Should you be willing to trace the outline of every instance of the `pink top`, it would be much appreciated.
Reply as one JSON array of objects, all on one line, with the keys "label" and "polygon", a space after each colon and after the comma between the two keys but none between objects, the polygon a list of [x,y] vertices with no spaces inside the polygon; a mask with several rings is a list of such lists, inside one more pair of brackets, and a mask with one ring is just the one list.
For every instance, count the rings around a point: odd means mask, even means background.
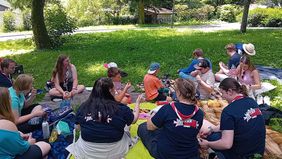
[{"label": "pink top", "polygon": [[113,82],[114,86],[114,88],[118,91],[122,90],[122,86],[121,82]]},{"label": "pink top", "polygon": [[239,77],[239,81],[241,84],[250,85],[254,85],[255,83],[255,82],[252,76],[252,71],[248,70],[244,71],[242,71],[241,75]]}]

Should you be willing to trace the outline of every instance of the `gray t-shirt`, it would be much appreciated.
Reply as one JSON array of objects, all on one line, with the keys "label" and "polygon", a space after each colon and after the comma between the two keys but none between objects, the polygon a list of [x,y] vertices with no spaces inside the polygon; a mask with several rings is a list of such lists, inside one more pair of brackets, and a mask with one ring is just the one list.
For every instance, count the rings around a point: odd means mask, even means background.
[{"label": "gray t-shirt", "polygon": [[[215,79],[214,75],[212,71],[213,70],[209,70],[209,71],[205,73],[200,75],[201,79],[208,85],[212,87],[214,87]],[[200,99],[206,99],[210,98],[211,94],[206,90],[205,89],[201,84],[198,84],[198,88],[197,88],[200,94]]]}]

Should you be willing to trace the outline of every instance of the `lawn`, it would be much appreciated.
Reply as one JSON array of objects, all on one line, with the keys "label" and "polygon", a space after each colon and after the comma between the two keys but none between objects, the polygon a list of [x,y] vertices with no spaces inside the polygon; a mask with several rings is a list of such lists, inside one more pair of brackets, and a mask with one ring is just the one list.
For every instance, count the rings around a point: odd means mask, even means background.
[{"label": "lawn", "polygon": [[[36,88],[43,88],[47,80],[50,79],[52,69],[59,54],[65,54],[69,55],[72,63],[76,65],[79,76],[79,82],[87,86],[93,86],[93,81],[102,76],[106,76],[106,69],[103,68],[103,63],[114,61],[121,68],[129,74],[123,81],[130,81],[135,85],[141,82],[151,62],[158,62],[162,65],[160,75],[169,74],[174,78],[178,77],[176,72],[179,68],[186,67],[191,61],[191,53],[196,48],[202,48],[206,56],[213,62],[213,71],[218,70],[218,62],[222,61],[226,62],[228,58],[225,52],[224,46],[228,43],[244,42],[245,43],[251,42],[255,45],[257,54],[251,60],[256,64],[271,66],[275,68],[282,68],[282,49],[281,45],[282,37],[282,30],[250,30],[245,34],[241,34],[237,31],[227,31],[207,33],[193,31],[181,32],[171,29],[153,29],[155,30],[129,31],[121,31],[106,33],[84,34],[76,34],[66,38],[65,45],[56,50],[32,51],[26,54],[16,55],[10,57],[19,63],[24,65],[24,71],[34,76],[35,80],[34,84]],[[0,42],[0,50],[9,50],[16,51],[22,49],[29,50],[35,48],[31,40],[19,40],[17,41]],[[275,82],[271,82],[279,87],[268,94],[272,99],[276,98],[273,103],[277,106],[281,106],[282,90],[282,86]],[[135,158],[137,154],[148,158],[148,154],[142,145],[139,141],[136,148],[134,147],[126,158]],[[136,124],[131,130],[136,133]]]},{"label": "lawn", "polygon": [[[228,58],[225,53],[224,47],[227,43],[246,42],[244,43],[252,42],[256,47],[257,54],[251,59],[255,64],[259,64],[271,66],[277,68],[282,68],[282,61],[278,61],[282,59],[282,49],[281,45],[282,37],[282,30],[249,30],[247,34],[241,34],[237,31],[227,31],[207,33],[192,31],[181,32],[171,29],[157,29],[159,30],[125,31],[121,31],[106,33],[84,34],[77,34],[66,38],[66,44],[57,50],[33,51],[25,54],[10,56],[19,63],[24,65],[25,72],[33,75],[35,79],[35,86],[38,88],[43,88],[46,81],[50,78],[57,56],[62,53],[70,56],[71,62],[75,64],[77,68],[79,76],[79,82],[87,86],[92,86],[94,80],[102,76],[106,76],[106,70],[102,67],[103,63],[114,61],[124,70],[130,74],[124,81],[130,81],[134,84],[141,82],[148,67],[151,62],[161,62],[161,70],[160,75],[168,73],[173,77],[177,77],[177,69],[187,66],[191,60],[191,53],[196,48],[201,48],[205,51],[205,56],[212,60],[214,73],[218,68],[218,61],[227,61]],[[12,41],[4,42],[0,42],[0,48],[3,50],[11,50],[16,51],[22,49],[30,50],[34,47],[31,40],[25,40]],[[273,97],[278,96],[282,97],[282,89],[279,85],[279,88],[269,94]]]}]

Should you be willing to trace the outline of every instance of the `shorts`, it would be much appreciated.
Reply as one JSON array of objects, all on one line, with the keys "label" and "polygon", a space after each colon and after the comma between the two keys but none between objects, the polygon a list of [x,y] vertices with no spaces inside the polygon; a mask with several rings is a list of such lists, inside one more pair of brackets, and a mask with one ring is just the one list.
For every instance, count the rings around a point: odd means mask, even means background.
[{"label": "shorts", "polygon": [[167,95],[166,97],[163,93],[159,93],[157,97],[152,100],[155,101],[165,101],[167,99]]},{"label": "shorts", "polygon": [[66,86],[65,87],[64,83],[60,83],[60,87],[64,90],[62,91],[65,91],[71,92],[72,91],[73,83],[74,82],[68,82]]}]

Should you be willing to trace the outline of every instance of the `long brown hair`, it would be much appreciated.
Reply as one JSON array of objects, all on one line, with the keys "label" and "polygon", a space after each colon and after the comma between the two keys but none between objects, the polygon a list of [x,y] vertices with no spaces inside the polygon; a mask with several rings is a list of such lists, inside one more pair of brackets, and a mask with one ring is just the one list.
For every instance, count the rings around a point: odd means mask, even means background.
[{"label": "long brown hair", "polygon": [[64,80],[64,74],[63,70],[64,68],[63,63],[65,59],[69,58],[68,56],[61,54],[58,58],[55,66],[52,73],[52,79],[55,79],[57,73],[58,75],[59,82],[63,82]]},{"label": "long brown hair", "polygon": [[[252,71],[256,69],[254,65],[252,63],[249,56],[244,55],[244,57],[243,55],[240,59],[240,63],[248,65],[250,67],[248,68],[251,72]],[[240,65],[239,75],[241,75],[242,71],[243,67],[242,69],[242,65]]]},{"label": "long brown hair", "polygon": [[240,93],[244,95],[244,96],[248,96],[248,92],[246,86],[244,85],[240,85],[238,82],[238,81],[233,78],[226,78],[220,83],[219,88],[220,88],[225,91],[227,91],[231,89],[232,90],[236,92],[236,93]]},{"label": "long brown hair", "polygon": [[179,78],[178,77],[175,81],[176,88],[175,89],[179,91],[180,95],[184,98],[194,103],[195,104],[197,103],[196,96],[195,98],[196,93],[196,89],[194,83],[190,80]]},{"label": "long brown hair", "polygon": [[12,122],[15,123],[15,119],[13,114],[11,106],[11,102],[9,92],[7,88],[1,87],[0,88],[0,118],[3,118]]}]

